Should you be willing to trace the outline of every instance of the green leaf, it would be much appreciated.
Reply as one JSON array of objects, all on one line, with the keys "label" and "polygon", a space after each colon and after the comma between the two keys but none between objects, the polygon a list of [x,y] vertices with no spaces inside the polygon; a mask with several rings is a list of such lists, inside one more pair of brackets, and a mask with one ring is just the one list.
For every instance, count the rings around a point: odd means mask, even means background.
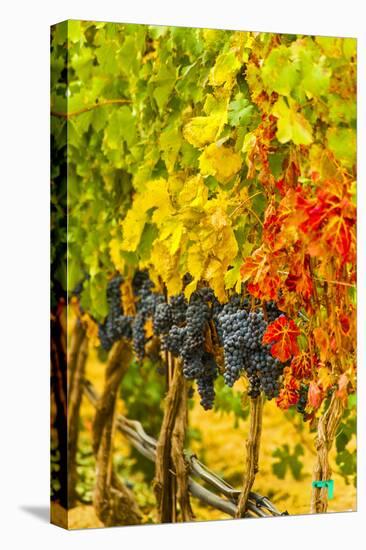
[{"label": "green leaf", "polygon": [[135,76],[137,75],[140,67],[139,56],[139,44],[136,40],[135,35],[131,35],[126,37],[124,42],[118,53],[119,66],[122,71],[128,76],[134,75]]},{"label": "green leaf", "polygon": [[56,45],[63,45],[67,42],[68,32],[68,21],[64,21],[62,22],[57,24],[52,27],[53,33],[54,31],[52,43]]},{"label": "green leaf", "polygon": [[329,94],[327,98],[329,110],[329,122],[334,125],[343,124],[352,125],[356,122],[357,116],[357,105],[355,99],[350,99],[344,98],[337,94]]},{"label": "green leaf", "polygon": [[240,97],[229,104],[228,111],[228,120],[229,124],[235,127],[240,125],[243,126],[248,126],[250,123],[252,115],[254,110],[254,107],[246,98]]},{"label": "green leaf", "polygon": [[261,73],[263,83],[270,92],[274,91],[282,95],[289,96],[294,88],[298,85],[300,78],[299,65],[291,60],[291,50],[285,46],[281,45],[280,47],[274,48],[268,56],[263,65]]},{"label": "green leaf", "polygon": [[123,140],[130,146],[136,141],[136,126],[134,117],[130,109],[126,106],[121,107],[116,107],[112,112],[109,118],[108,125],[105,132],[104,139],[104,143],[108,148],[116,150],[121,150]]},{"label": "green leaf", "polygon": [[81,263],[78,259],[75,254],[72,254],[68,261],[67,278],[67,286],[68,292],[72,292],[79,282],[83,279],[84,275]]},{"label": "green leaf", "polygon": [[165,108],[175,84],[176,80],[176,70],[172,63],[167,64],[162,64],[159,69],[158,73],[150,80],[154,85],[153,97],[155,99],[159,109],[161,111]]},{"label": "green leaf", "polygon": [[113,41],[101,40],[101,45],[96,51],[96,57],[102,69],[105,74],[112,75],[116,76],[119,72],[120,67],[118,61],[118,43]]},{"label": "green leaf", "polygon": [[80,42],[84,40],[84,34],[82,28],[81,21],[69,20],[68,23],[68,39],[72,42],[77,43],[75,42]]},{"label": "green leaf", "polygon": [[242,262],[242,261],[241,257],[240,257],[236,259],[236,260],[233,267],[227,271],[224,277],[225,284],[225,288],[228,289],[234,288],[237,285],[238,281],[241,283],[240,269]]},{"label": "green leaf", "polygon": [[159,141],[162,153],[162,157],[166,165],[168,172],[173,172],[175,164],[182,142],[182,136],[180,130],[176,125],[172,125],[167,127],[160,135]]},{"label": "green leaf", "polygon": [[349,128],[338,127],[328,128],[326,135],[329,149],[330,149],[338,160],[347,167],[353,167],[356,161],[356,130]]},{"label": "green leaf", "polygon": [[277,152],[269,155],[269,163],[271,172],[277,180],[282,174],[283,172],[283,164],[286,157],[286,153]]},{"label": "green leaf", "polygon": [[141,237],[139,245],[136,251],[141,260],[141,261],[145,261],[149,259],[152,245],[155,239],[158,235],[158,231],[155,225],[147,223],[149,224],[145,224]]}]

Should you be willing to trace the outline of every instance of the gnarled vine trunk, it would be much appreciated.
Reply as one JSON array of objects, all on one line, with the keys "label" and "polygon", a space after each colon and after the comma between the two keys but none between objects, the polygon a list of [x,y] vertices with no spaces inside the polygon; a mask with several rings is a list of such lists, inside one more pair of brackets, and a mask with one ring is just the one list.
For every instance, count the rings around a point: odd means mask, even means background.
[{"label": "gnarled vine trunk", "polygon": [[96,414],[93,426],[93,447],[96,458],[96,483],[93,496],[93,501],[97,517],[107,526],[141,524],[142,515],[131,491],[118,478],[113,466],[113,439],[115,430],[116,410],[116,405],[120,384],[132,358],[130,347],[127,343],[121,341],[114,344],[110,353],[106,369],[104,390],[98,402]]},{"label": "gnarled vine trunk", "polygon": [[[313,471],[313,481],[330,481],[332,474],[332,470],[329,461],[329,453],[331,449],[344,411],[344,407],[341,401],[334,393],[328,408],[319,420],[318,424],[317,433],[315,444],[317,455]],[[318,488],[313,486],[312,490],[311,507],[311,513],[323,513],[327,511],[328,503],[328,491],[327,487]]]},{"label": "gnarled vine trunk", "polygon": [[68,508],[75,506],[77,498],[76,488],[77,480],[77,466],[76,459],[78,442],[80,425],[80,410],[83,392],[83,382],[85,374],[85,369],[88,353],[88,339],[83,328],[76,326],[76,331],[74,334],[74,341],[72,349],[72,356],[68,358],[72,363],[72,386],[68,396]]},{"label": "gnarled vine trunk", "polygon": [[246,443],[246,471],[244,477],[242,490],[238,501],[236,517],[240,518],[245,516],[249,494],[254,483],[255,477],[259,469],[259,458],[260,444],[262,429],[263,403],[262,395],[250,400],[250,421],[249,434]]},{"label": "gnarled vine trunk", "polygon": [[188,521],[194,517],[190,504],[188,488],[188,468],[184,458],[184,442],[187,425],[187,389],[180,362],[171,361],[172,378],[166,399],[164,416],[157,445],[156,458],[156,468],[154,486],[158,511],[158,519],[159,523],[177,522],[177,504],[176,499],[178,499],[181,517],[181,521]]}]

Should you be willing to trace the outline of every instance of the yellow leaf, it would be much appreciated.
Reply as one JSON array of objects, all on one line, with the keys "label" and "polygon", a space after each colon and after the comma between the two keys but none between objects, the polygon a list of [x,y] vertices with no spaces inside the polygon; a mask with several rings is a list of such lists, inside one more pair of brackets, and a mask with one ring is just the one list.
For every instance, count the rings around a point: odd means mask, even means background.
[{"label": "yellow leaf", "polygon": [[318,380],[322,387],[324,391],[327,391],[334,383],[334,378],[329,368],[325,367],[320,367],[318,370]]},{"label": "yellow leaf", "polygon": [[140,240],[145,224],[147,220],[147,216],[146,211],[141,208],[141,197],[140,195],[136,201],[135,201],[133,206],[127,213],[122,225],[123,229],[123,250],[132,252],[136,250]]},{"label": "yellow leaf", "polygon": [[223,228],[221,232],[219,233],[215,248],[215,255],[220,259],[223,264],[223,267],[226,273],[228,265],[224,265],[230,263],[234,260],[237,255],[238,251],[238,245],[231,225]]},{"label": "yellow leaf", "polygon": [[235,77],[237,72],[241,65],[234,52],[230,51],[225,53],[220,54],[216,59],[215,64],[212,68],[210,72],[209,79],[209,83],[213,86],[220,86],[224,84],[231,85]]},{"label": "yellow leaf", "polygon": [[213,176],[221,183],[226,183],[230,181],[241,168],[242,164],[241,156],[230,147],[219,146],[215,143],[213,143],[207,147],[201,155],[199,159],[200,171],[205,176]]},{"label": "yellow leaf", "polygon": [[146,211],[152,208],[156,208],[153,214],[152,219],[153,222],[159,224],[165,221],[166,218],[174,212],[171,201],[168,189],[168,182],[162,179],[158,179],[149,182],[146,192],[144,195],[143,206]]},{"label": "yellow leaf", "polygon": [[296,110],[296,105],[294,101],[289,98],[289,107],[286,103],[284,98],[280,97],[273,107],[273,115],[278,118],[277,125],[277,139],[282,143],[286,143],[292,140],[297,145],[308,145],[313,141],[312,134],[312,128],[310,124],[302,114]]},{"label": "yellow leaf", "polygon": [[230,99],[230,94],[224,90],[216,90],[215,95],[211,94],[207,94],[203,107],[203,111],[208,115],[221,115],[222,119],[221,121],[222,127],[227,121],[227,114],[228,106]]},{"label": "yellow leaf", "polygon": [[109,244],[110,254],[111,259],[117,271],[122,272],[123,272],[125,263],[121,253],[121,242],[116,238],[112,238]]},{"label": "yellow leaf", "polygon": [[150,270],[152,275],[156,274],[161,277],[166,285],[169,296],[180,292],[182,287],[181,277],[178,266],[179,257],[170,253],[165,243],[159,241],[155,241],[152,248],[150,262]]},{"label": "yellow leaf", "polygon": [[188,206],[199,208],[203,208],[207,201],[208,197],[208,190],[201,175],[197,175],[190,178],[186,181],[179,195],[178,200],[181,207]]},{"label": "yellow leaf", "polygon": [[145,224],[148,220],[148,210],[155,209],[152,216],[152,221],[158,225],[162,224],[175,212],[171,203],[167,182],[163,179],[148,181],[146,186],[146,191],[142,194],[137,194],[134,198],[133,204],[126,216],[122,224],[123,232],[123,240],[122,249],[131,252],[135,251],[140,241]]},{"label": "yellow leaf", "polygon": [[233,262],[233,267],[226,272],[224,277],[225,287],[227,289],[231,289],[235,287],[235,291],[236,290],[239,282],[239,290],[241,286],[241,278],[240,269],[242,262],[241,256]]},{"label": "yellow leaf", "polygon": [[159,238],[160,241],[164,241],[164,243],[168,248],[170,253],[173,255],[178,251],[184,230],[184,226],[181,222],[178,217],[172,217],[167,219],[163,226],[162,225],[161,232]]},{"label": "yellow leaf", "polygon": [[198,244],[194,244],[189,247],[187,258],[187,267],[189,272],[195,280],[199,280],[203,272],[205,265],[206,256],[203,255],[200,247]]},{"label": "yellow leaf", "polygon": [[184,185],[184,178],[183,173],[174,173],[169,176],[168,181],[168,188],[169,194],[173,195],[174,196],[178,194],[180,192]]},{"label": "yellow leaf", "polygon": [[187,300],[189,300],[190,297],[197,287],[198,280],[194,279],[191,281],[192,282],[188,284],[184,290],[184,294]]},{"label": "yellow leaf", "polygon": [[175,254],[178,251],[183,233],[184,229],[183,225],[178,223],[172,234],[170,242],[170,246],[169,249],[171,254]]},{"label": "yellow leaf", "polygon": [[209,216],[210,223],[218,230],[223,228],[223,227],[227,226],[228,222],[228,217],[224,209],[220,206],[219,206],[214,209],[211,212]]},{"label": "yellow leaf", "polygon": [[213,114],[209,116],[199,116],[191,119],[185,126],[183,131],[184,138],[192,145],[198,148],[200,148],[209,143],[212,143],[218,136],[222,128],[225,123],[225,119],[222,113],[218,114]]},{"label": "yellow leaf", "polygon": [[216,259],[212,258],[209,263],[205,272],[205,278],[209,283],[215,294],[220,301],[225,301],[226,297],[224,284],[223,269],[222,263]]}]

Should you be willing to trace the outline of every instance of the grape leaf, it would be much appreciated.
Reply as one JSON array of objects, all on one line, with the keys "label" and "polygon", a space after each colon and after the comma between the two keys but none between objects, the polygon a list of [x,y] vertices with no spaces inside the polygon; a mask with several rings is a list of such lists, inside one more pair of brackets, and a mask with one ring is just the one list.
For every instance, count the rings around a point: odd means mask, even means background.
[{"label": "grape leaf", "polygon": [[273,115],[278,118],[277,127],[277,137],[280,143],[286,143],[292,141],[297,145],[301,144],[306,145],[310,144],[313,140],[312,135],[312,128],[310,124],[302,114],[296,110],[295,102],[290,101],[289,106],[286,103],[284,98],[280,98],[275,104],[272,111]]},{"label": "grape leaf", "polygon": [[297,341],[297,338],[300,334],[298,327],[292,319],[287,319],[285,315],[282,315],[273,322],[269,324],[263,337],[263,344],[272,344],[271,349],[272,355],[280,360],[280,361],[285,362],[295,355],[299,354],[299,349]]}]

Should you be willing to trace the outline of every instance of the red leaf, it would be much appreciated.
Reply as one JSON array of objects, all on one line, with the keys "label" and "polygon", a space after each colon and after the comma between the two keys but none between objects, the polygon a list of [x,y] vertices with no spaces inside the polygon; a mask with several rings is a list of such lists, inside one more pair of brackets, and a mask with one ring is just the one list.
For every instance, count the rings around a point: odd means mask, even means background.
[{"label": "red leaf", "polygon": [[312,375],[312,367],[318,365],[318,359],[314,354],[312,358],[308,352],[302,352],[298,355],[297,355],[292,359],[290,367],[294,377],[299,380],[310,379]]},{"label": "red leaf", "polygon": [[262,248],[258,248],[252,255],[246,259],[241,267],[240,271],[243,281],[249,280],[248,291],[254,296],[260,299],[270,300],[274,300],[277,296],[280,280],[278,275],[271,269],[270,262],[265,252]]},{"label": "red leaf", "polygon": [[291,406],[297,404],[299,397],[299,382],[288,373],[285,377],[285,383],[283,387],[280,391],[278,398],[276,399],[276,403],[279,408],[286,410]]},{"label": "red leaf", "polygon": [[344,334],[348,334],[350,330],[350,321],[349,317],[345,314],[341,314],[339,315],[339,319],[341,326],[342,330]]},{"label": "red leaf", "polygon": [[317,386],[316,382],[312,381],[311,383],[310,381],[308,396],[308,401],[313,408],[317,409],[321,405],[324,396],[322,391],[318,385]]},{"label": "red leaf", "polygon": [[285,183],[284,178],[282,178],[276,181],[276,187],[279,191],[282,197],[283,196],[285,195]]},{"label": "red leaf", "polygon": [[329,350],[329,339],[328,335],[323,328],[319,327],[313,329],[313,335],[317,346],[319,350],[320,356],[321,361],[326,361],[328,356]]},{"label": "red leaf", "polygon": [[346,406],[348,398],[348,389],[349,379],[348,377],[344,372],[340,377],[338,381],[338,388],[336,392],[337,397],[339,397],[345,406]]},{"label": "red leaf", "polygon": [[303,214],[305,214],[305,218],[300,225],[301,230],[311,238],[310,245],[313,254],[317,255],[322,252],[317,243],[319,241],[325,244],[331,253],[339,255],[341,258],[342,264],[353,261],[355,253],[355,237],[356,209],[352,202],[350,195],[341,187],[333,181],[324,181],[323,184],[317,191],[316,197],[310,198],[306,197],[301,187],[297,189],[297,209]]},{"label": "red leaf", "polygon": [[267,329],[263,337],[263,344],[272,344],[271,351],[272,355],[280,360],[280,361],[285,362],[290,359],[293,355],[297,355],[299,352],[299,348],[297,342],[297,336],[299,336],[300,332],[294,321],[288,319],[283,315],[282,315],[272,323],[268,325]]}]

